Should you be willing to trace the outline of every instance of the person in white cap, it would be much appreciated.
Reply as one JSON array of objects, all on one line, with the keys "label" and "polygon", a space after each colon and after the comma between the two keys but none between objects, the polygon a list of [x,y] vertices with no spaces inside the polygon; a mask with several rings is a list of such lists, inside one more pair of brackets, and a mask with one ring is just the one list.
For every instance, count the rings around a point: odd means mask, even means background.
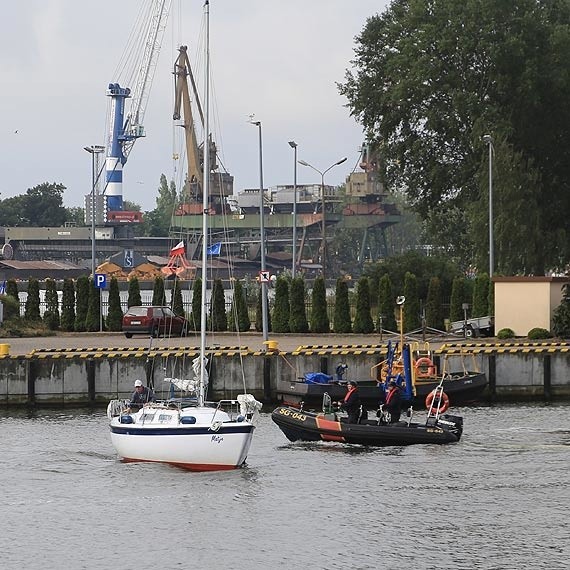
[{"label": "person in white cap", "polygon": [[137,379],[134,384],[135,388],[131,398],[130,406],[136,405],[137,406],[141,406],[149,402],[153,402],[155,400],[155,396],[153,392],[150,388],[144,386],[141,380]]}]

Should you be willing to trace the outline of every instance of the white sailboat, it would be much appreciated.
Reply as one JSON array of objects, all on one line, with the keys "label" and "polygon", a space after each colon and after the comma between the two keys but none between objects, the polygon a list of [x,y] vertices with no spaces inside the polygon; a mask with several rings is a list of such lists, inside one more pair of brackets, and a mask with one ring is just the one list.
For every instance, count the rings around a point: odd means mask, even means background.
[{"label": "white sailboat", "polygon": [[[261,406],[251,394],[239,394],[236,400],[224,400],[214,403],[206,401],[208,379],[206,349],[206,303],[202,303],[201,314],[200,355],[193,363],[194,379],[165,379],[185,391],[196,395],[191,399],[171,399],[145,404],[138,412],[131,412],[125,400],[114,400],[109,403],[107,412],[110,419],[111,441],[118,455],[125,461],[143,461],[167,463],[195,471],[228,470],[242,466],[246,460]],[[207,216],[210,179],[210,166],[209,144],[204,144],[203,189],[202,289],[202,299],[206,299],[207,273],[208,220]],[[205,1],[204,7],[206,38],[204,113],[204,125],[205,141],[209,138],[209,1]]]}]

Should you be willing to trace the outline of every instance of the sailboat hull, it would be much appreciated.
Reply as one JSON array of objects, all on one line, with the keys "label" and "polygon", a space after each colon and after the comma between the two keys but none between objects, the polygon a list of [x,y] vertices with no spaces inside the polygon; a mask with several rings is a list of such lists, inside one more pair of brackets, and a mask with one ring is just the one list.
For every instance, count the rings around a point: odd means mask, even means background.
[{"label": "sailboat hull", "polygon": [[[233,421],[225,417],[218,420],[220,413],[214,418],[212,409],[201,415],[198,410],[190,410],[181,415],[176,411],[159,408],[155,409],[151,406],[135,414],[126,414],[113,418],[110,423],[111,442],[121,460],[128,462],[140,461],[165,463],[196,471],[230,470],[242,466],[246,460],[255,427],[249,420]],[[183,423],[185,417],[196,418],[200,421],[191,424]]]}]

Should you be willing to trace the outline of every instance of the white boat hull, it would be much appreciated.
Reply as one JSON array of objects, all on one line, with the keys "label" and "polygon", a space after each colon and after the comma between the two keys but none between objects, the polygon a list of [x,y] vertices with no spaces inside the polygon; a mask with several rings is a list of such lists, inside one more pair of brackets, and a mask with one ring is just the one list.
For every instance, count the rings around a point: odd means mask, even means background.
[{"label": "white boat hull", "polygon": [[[125,461],[143,461],[167,463],[195,471],[226,470],[238,468],[245,462],[251,443],[255,426],[247,420],[232,421],[226,413],[207,408],[184,410],[181,415],[177,410],[166,409],[150,406],[134,414],[122,415],[111,419],[110,426],[112,443],[119,457]],[[196,424],[180,423],[180,419],[189,416],[196,418]]]}]

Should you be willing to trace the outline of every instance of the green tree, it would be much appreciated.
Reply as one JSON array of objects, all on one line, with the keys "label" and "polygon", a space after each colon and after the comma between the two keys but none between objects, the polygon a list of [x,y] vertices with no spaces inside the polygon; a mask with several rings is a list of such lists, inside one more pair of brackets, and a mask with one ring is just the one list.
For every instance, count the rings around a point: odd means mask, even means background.
[{"label": "green tree", "polygon": [[290,308],[289,323],[290,330],[294,333],[303,333],[308,332],[309,328],[307,320],[305,302],[306,293],[305,288],[305,282],[302,276],[296,276],[291,282]]},{"label": "green tree", "polygon": [[244,288],[243,288],[240,280],[239,279],[235,281],[231,308],[231,318],[228,324],[229,330],[236,330],[240,332],[246,332],[250,330],[251,326],[251,322],[249,317],[247,303]]},{"label": "green tree", "polygon": [[69,332],[75,330],[75,291],[74,280],[68,278],[63,281],[62,302],[61,321],[60,325],[62,330]]},{"label": "green tree", "polygon": [[346,280],[342,278],[338,278],[336,282],[335,295],[335,300],[333,320],[333,329],[335,333],[348,333],[352,332],[352,323],[350,313],[350,309],[348,291],[348,286]]},{"label": "green tree", "polygon": [[81,332],[86,331],[86,321],[89,303],[89,291],[90,287],[89,278],[86,276],[81,276],[77,279],[76,288],[76,300],[75,323],[75,332]]},{"label": "green tree", "polygon": [[89,279],[88,300],[87,314],[85,320],[85,330],[89,332],[100,331],[100,325],[103,331],[106,328],[101,315],[100,296],[100,289],[96,287],[93,279]]},{"label": "green tree", "polygon": [[227,323],[227,317],[225,305],[225,297],[223,284],[221,279],[214,279],[210,307],[210,327],[212,331],[227,331],[228,326]]},{"label": "green tree", "polygon": [[559,306],[554,310],[553,319],[553,332],[558,337],[567,339],[570,338],[570,284],[566,283],[563,288],[563,297]]},{"label": "green tree", "polygon": [[127,305],[128,307],[135,306],[141,306],[142,302],[140,288],[140,284],[138,278],[134,276],[129,279],[128,292],[128,298]]},{"label": "green tree", "polygon": [[493,197],[501,207],[495,208],[495,230],[498,270],[529,274],[544,274],[545,268],[564,267],[570,260],[569,218],[570,210],[570,147],[559,142],[567,139],[570,128],[570,107],[566,104],[570,81],[566,63],[570,58],[570,4],[566,1],[505,0],[497,3],[484,0],[436,0],[429,2],[394,0],[386,11],[370,18],[357,38],[353,66],[338,89],[347,97],[351,113],[361,122],[370,142],[382,148],[388,186],[405,188],[411,203],[425,222],[433,244],[446,246],[455,257],[482,267],[488,251],[487,224],[480,223],[488,203],[487,170],[487,146],[481,136],[491,133],[495,152]]},{"label": "green tree", "polygon": [[427,326],[437,330],[444,331],[444,326],[440,282],[438,277],[433,277],[430,281],[426,303],[426,322]]},{"label": "green tree", "polygon": [[116,277],[112,276],[110,280],[108,298],[108,308],[106,324],[109,331],[122,331],[122,324],[123,312],[121,306],[119,286]]},{"label": "green tree", "polygon": [[289,324],[290,311],[289,292],[289,288],[288,279],[283,274],[279,274],[275,283],[275,295],[272,316],[273,331],[279,333],[287,333],[290,331]]},{"label": "green tree", "polygon": [[374,323],[371,314],[371,306],[369,288],[369,282],[368,278],[363,276],[359,280],[357,284],[356,299],[356,311],[353,326],[353,332],[358,333],[367,334],[374,331]]},{"label": "green tree", "polygon": [[6,286],[6,297],[11,297],[14,301],[14,303],[6,302],[4,304],[4,317],[6,320],[11,319],[15,317],[20,317],[20,302],[19,298],[18,285],[14,279],[8,279]]},{"label": "green tree", "polygon": [[165,287],[164,280],[162,276],[157,276],[155,279],[154,284],[152,300],[152,305],[166,305],[166,300]]},{"label": "green tree", "polygon": [[467,302],[466,298],[466,285],[464,277],[457,277],[453,282],[450,304],[450,321],[455,322],[464,319],[464,312],[462,305]]},{"label": "green tree", "polygon": [[310,326],[311,332],[318,333],[330,333],[330,323],[328,313],[325,282],[322,276],[320,276],[315,279],[313,286],[311,307]]},{"label": "green tree", "polygon": [[46,279],[45,283],[46,287],[45,300],[46,306],[43,317],[43,321],[50,330],[55,330],[59,328],[60,322],[59,299],[56,284],[53,279]]},{"label": "green tree", "polygon": [[490,314],[488,311],[489,289],[489,277],[487,273],[481,273],[475,278],[473,294],[472,310],[471,313],[473,317],[477,317],[486,316]]},{"label": "green tree", "polygon": [[202,279],[198,276],[194,281],[192,292],[191,308],[191,312],[189,320],[189,324],[192,330],[196,331],[200,330],[201,326],[201,319],[202,297]]},{"label": "green tree", "polygon": [[27,296],[25,304],[25,318],[30,321],[41,321],[40,310],[40,299],[39,284],[38,280],[34,278],[29,278],[28,283]]},{"label": "green tree", "polygon": [[404,289],[404,293],[405,301],[403,314],[404,318],[404,332],[409,332],[418,329],[420,326],[420,299],[418,295],[417,279],[414,273],[409,272],[405,274]]},{"label": "green tree", "polygon": [[146,213],[144,217],[144,225],[145,235],[152,236],[168,236],[172,223],[172,219],[178,199],[175,183],[172,180],[168,183],[166,176],[161,173],[160,180],[160,184],[158,190],[158,196],[156,199],[156,209]]},{"label": "green tree", "polygon": [[173,283],[173,287],[171,295],[171,307],[174,313],[179,316],[184,317],[185,315],[182,293],[182,287],[183,283],[180,279],[175,279]]},{"label": "green tree", "polygon": [[[392,332],[397,332],[397,327],[394,309],[395,309],[395,305],[391,279],[388,274],[384,274],[380,279],[378,289],[378,330],[380,330],[380,325],[381,323],[382,329]],[[380,324],[380,319],[382,317],[382,321]]]}]

